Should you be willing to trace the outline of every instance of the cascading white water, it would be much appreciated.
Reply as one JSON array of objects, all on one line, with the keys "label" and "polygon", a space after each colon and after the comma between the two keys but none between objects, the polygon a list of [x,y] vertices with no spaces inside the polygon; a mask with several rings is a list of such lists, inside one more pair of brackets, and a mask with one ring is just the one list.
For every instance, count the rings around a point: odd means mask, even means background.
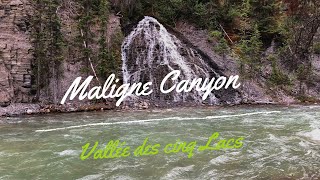
[{"label": "cascading white water", "polygon": [[[146,16],[144,19],[139,22],[137,26],[124,41],[122,47],[123,75],[124,83],[151,82],[153,83],[153,89],[154,93],[147,99],[154,100],[180,102],[187,102],[203,103],[202,96],[204,92],[199,92],[193,91],[189,93],[178,93],[174,92],[167,95],[161,94],[159,86],[162,80],[167,74],[174,70],[181,70],[181,79],[168,83],[176,83],[181,80],[191,80],[199,78],[210,78],[219,76],[212,68],[207,65],[197,51],[192,48],[187,47],[187,45],[182,43],[178,38],[168,32],[166,28],[154,18]],[[213,94],[207,99],[207,103],[212,104],[218,104],[218,99]]]}]

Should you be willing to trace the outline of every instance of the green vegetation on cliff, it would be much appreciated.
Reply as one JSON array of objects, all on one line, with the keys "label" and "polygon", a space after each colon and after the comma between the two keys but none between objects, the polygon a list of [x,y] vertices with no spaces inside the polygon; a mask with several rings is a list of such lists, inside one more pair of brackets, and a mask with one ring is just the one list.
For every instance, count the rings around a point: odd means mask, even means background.
[{"label": "green vegetation on cliff", "polygon": [[[88,0],[80,0],[81,7],[82,7],[78,17],[79,25],[78,23],[78,28],[80,32],[78,40],[81,49],[83,49],[83,60],[86,64],[85,72],[97,71],[96,75],[103,79],[107,78],[112,72],[117,74],[120,64],[121,60],[117,54],[119,54],[119,48],[114,47],[113,43],[118,41],[115,37],[108,37],[108,23],[110,11],[109,1],[105,0],[96,0],[92,1]],[[99,47],[97,54],[94,53],[92,47],[97,43]],[[92,28],[98,25],[98,32],[95,32]],[[117,46],[120,47],[122,42],[118,42]],[[93,63],[93,66],[89,65]],[[97,67],[96,71],[94,67]]]},{"label": "green vegetation on cliff", "polygon": [[[45,89],[46,95],[53,94],[53,98],[52,101],[57,102],[57,92],[56,92],[59,81],[61,77],[61,66],[63,58],[62,51],[64,44],[63,36],[60,30],[61,26],[58,16],[56,12],[59,6],[59,0],[33,0],[32,3],[34,11],[31,21],[32,29],[31,29],[34,47],[34,54],[33,71],[34,77],[36,84],[36,94],[37,100],[39,98],[41,89]],[[54,87],[53,89],[48,88],[51,79]],[[51,89],[54,92],[50,92]]]},{"label": "green vegetation on cliff", "polygon": [[[145,15],[153,16],[170,25],[175,26],[177,22],[186,21],[195,25],[200,28],[208,30],[218,43],[213,49],[219,54],[224,55],[228,53],[238,59],[241,71],[245,78],[253,79],[261,75],[266,66],[271,66],[273,70],[269,79],[274,85],[288,85],[289,77],[286,73],[292,73],[300,83],[308,85],[308,81],[313,77],[312,73],[310,55],[313,52],[319,52],[317,44],[313,44],[314,38],[320,25],[320,1],[314,0],[239,0],[142,0],[131,0],[127,1],[113,0],[114,8],[118,11],[122,12],[124,25],[135,22]],[[272,61],[262,61],[268,59],[265,52],[271,45],[273,50],[270,54],[276,58]]]},{"label": "green vegetation on cliff", "polygon": [[[94,74],[102,80],[112,73],[119,74],[121,62],[121,43],[123,39],[122,32],[109,35],[109,18],[111,13],[121,16],[121,22],[123,27],[137,23],[142,17],[147,15],[155,17],[165,24],[174,26],[179,22],[188,22],[199,28],[207,30],[216,43],[212,50],[223,56],[229,55],[237,59],[243,77],[247,79],[255,79],[262,76],[263,72],[268,66],[270,70],[269,77],[265,77],[272,86],[289,86],[294,79],[300,82],[300,93],[304,95],[303,85],[312,85],[311,81],[314,76],[311,64],[311,53],[320,54],[319,42],[315,43],[314,38],[320,26],[319,1],[315,0],[231,0],[111,0],[86,0],[72,1],[76,6],[72,7],[76,13],[75,21],[77,28],[77,36],[73,42],[66,41],[63,34],[58,12],[63,2],[59,0],[32,0],[33,12],[31,19],[31,31],[34,48],[34,57],[33,68],[34,74],[33,83],[39,99],[40,90],[46,89],[47,94],[54,94],[52,101],[56,102],[57,87],[62,74],[62,62],[67,59],[63,52],[65,43],[77,50],[76,59],[83,64],[82,72]],[[271,47],[271,52],[267,51]]]},{"label": "green vegetation on cliff", "polygon": [[[41,95],[48,97],[47,101],[58,103],[59,84],[63,75],[63,65],[64,61],[68,61],[68,56],[65,50],[65,46],[72,46],[73,52],[69,50],[73,57],[76,57],[77,61],[82,63],[82,67],[81,71],[88,75],[92,73],[103,80],[110,74],[119,72],[121,60],[120,48],[122,39],[122,33],[120,32],[115,35],[108,34],[108,23],[110,11],[109,0],[85,0],[77,1],[72,8],[76,15],[72,20],[76,22],[78,32],[72,32],[77,37],[71,40],[64,37],[67,35],[62,33],[63,29],[61,22],[61,12],[59,15],[59,10],[66,8],[64,2],[59,0],[32,0],[31,3],[33,11],[30,17],[31,29],[31,35],[33,46],[33,52],[34,58],[32,63],[33,67],[33,88],[36,95],[35,99],[39,100]],[[73,23],[68,25],[75,26]],[[69,13],[66,15],[71,17]]]}]

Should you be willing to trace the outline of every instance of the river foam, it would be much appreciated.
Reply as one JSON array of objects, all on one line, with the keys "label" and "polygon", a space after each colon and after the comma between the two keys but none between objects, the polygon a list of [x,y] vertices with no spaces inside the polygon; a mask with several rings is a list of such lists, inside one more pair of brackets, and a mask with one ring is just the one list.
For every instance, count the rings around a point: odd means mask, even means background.
[{"label": "river foam", "polygon": [[314,141],[319,141],[320,143],[320,129],[314,129],[314,130],[310,132],[302,133],[301,135],[310,139]]},{"label": "river foam", "polygon": [[70,150],[67,150],[63,151],[55,154],[58,154],[60,156],[78,156],[81,152],[82,151]]},{"label": "river foam", "polygon": [[64,130],[68,130],[73,129],[90,127],[99,126],[108,126],[112,125],[129,124],[137,124],[154,122],[163,121],[173,121],[171,120],[180,121],[200,120],[209,120],[220,119],[237,117],[241,117],[259,115],[266,115],[271,114],[280,113],[280,111],[271,111],[267,112],[257,112],[240,114],[228,115],[215,116],[197,117],[192,117],[188,118],[184,117],[173,117],[156,119],[138,120],[129,121],[125,121],[109,123],[99,123],[89,124],[74,126],[59,128],[49,129],[41,130],[37,130],[34,132],[50,132]]}]

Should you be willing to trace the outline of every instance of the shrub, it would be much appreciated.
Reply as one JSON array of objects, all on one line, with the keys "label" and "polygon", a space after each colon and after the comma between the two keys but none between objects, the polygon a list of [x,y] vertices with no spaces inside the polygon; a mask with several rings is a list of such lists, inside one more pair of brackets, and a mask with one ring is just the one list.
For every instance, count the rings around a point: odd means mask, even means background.
[{"label": "shrub", "polygon": [[[236,44],[236,52],[238,55],[240,59],[241,63],[241,72],[247,75],[252,78],[259,72],[261,64],[261,60],[262,48],[263,45],[261,40],[261,36],[257,26],[256,24],[253,31],[250,35],[246,35],[243,39]],[[244,69],[246,65],[250,69]]]},{"label": "shrub", "polygon": [[214,51],[221,55],[224,55],[229,52],[229,47],[225,38],[224,37],[222,32],[215,30],[211,32],[211,37],[215,38],[216,40],[217,38],[218,44],[214,47]]},{"label": "shrub", "polygon": [[318,101],[316,98],[304,95],[300,95],[302,96],[298,96],[297,98],[300,102],[305,103],[317,103]]},{"label": "shrub", "polygon": [[320,55],[320,43],[318,42],[319,43],[315,43],[313,47],[313,50],[315,54]]},{"label": "shrub", "polygon": [[272,73],[269,79],[269,81],[270,81],[272,85],[278,86],[283,85],[290,85],[291,83],[291,82],[290,78],[279,69],[277,65],[275,57],[271,57],[270,59],[272,62]]}]

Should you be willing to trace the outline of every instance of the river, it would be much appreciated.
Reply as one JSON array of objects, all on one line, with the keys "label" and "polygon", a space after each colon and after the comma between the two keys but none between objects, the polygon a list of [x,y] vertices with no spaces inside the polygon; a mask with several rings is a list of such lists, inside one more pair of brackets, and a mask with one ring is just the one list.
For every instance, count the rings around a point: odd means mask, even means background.
[{"label": "river", "polygon": [[[139,111],[114,111],[87,113],[61,114],[7,118],[0,119],[0,180],[13,179],[76,179],[80,180],[103,179],[281,179],[285,178],[300,179],[315,179],[320,178],[320,106],[294,106],[290,107],[274,106],[242,106],[226,108],[180,108]],[[98,160],[90,159],[83,161],[79,158],[82,151],[82,146],[89,142],[93,143],[97,141],[105,145],[111,140],[126,141],[128,146],[137,147],[142,144],[145,138],[149,137],[150,143],[159,143],[163,145],[170,143],[175,143],[177,139],[188,142],[197,141],[197,146],[206,144],[208,138],[215,132],[219,132],[222,138],[244,137],[242,149],[233,149],[214,151],[195,152],[194,156],[190,159],[186,153],[166,154],[160,151],[157,155],[151,156],[119,158]]]}]

